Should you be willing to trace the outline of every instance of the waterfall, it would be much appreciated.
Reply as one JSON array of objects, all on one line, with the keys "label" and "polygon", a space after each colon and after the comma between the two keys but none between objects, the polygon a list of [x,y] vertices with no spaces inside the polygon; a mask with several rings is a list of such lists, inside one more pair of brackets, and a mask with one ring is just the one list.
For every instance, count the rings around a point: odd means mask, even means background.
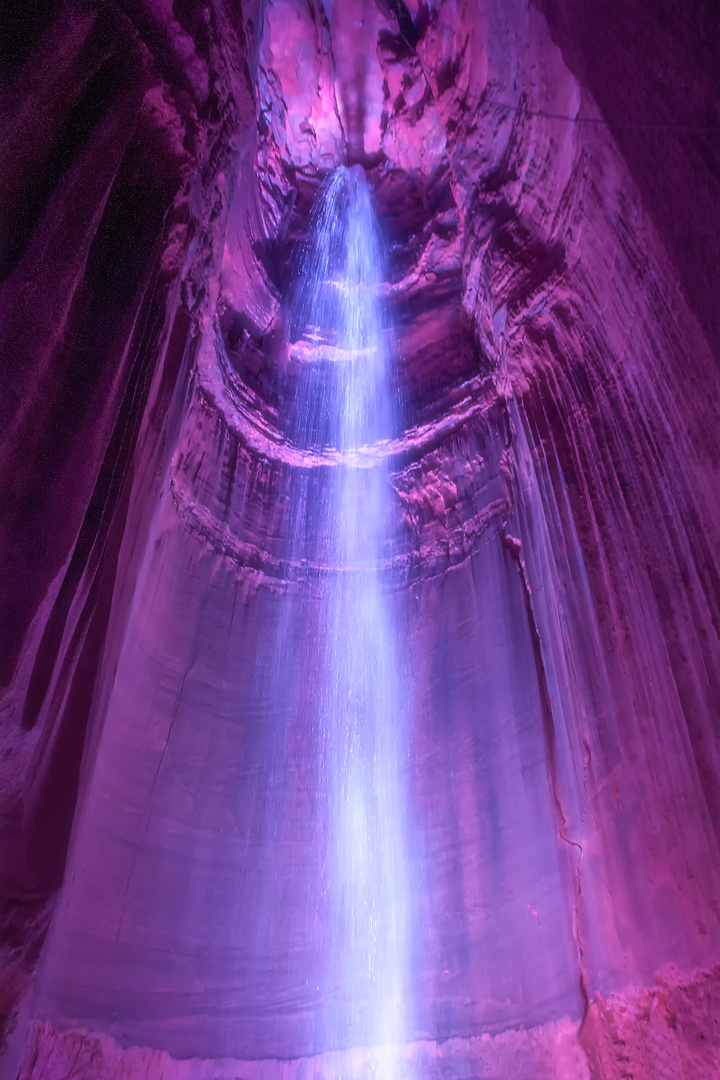
[{"label": "waterfall", "polygon": [[378,1076],[391,1075],[392,1046],[401,1046],[410,1035],[407,1011],[410,952],[410,864],[405,785],[408,752],[399,632],[393,598],[384,566],[392,536],[388,450],[393,423],[390,360],[381,291],[385,276],[381,241],[363,169],[338,168],[321,190],[311,219],[308,239],[299,262],[291,315],[289,352],[293,386],[287,434],[315,463],[293,498],[293,546],[297,571],[313,599],[312,640],[306,645],[312,721],[319,760],[319,808],[323,849],[320,882],[326,915],[324,929],[323,1044],[330,1049],[358,1046],[375,1048],[371,1070]]}]

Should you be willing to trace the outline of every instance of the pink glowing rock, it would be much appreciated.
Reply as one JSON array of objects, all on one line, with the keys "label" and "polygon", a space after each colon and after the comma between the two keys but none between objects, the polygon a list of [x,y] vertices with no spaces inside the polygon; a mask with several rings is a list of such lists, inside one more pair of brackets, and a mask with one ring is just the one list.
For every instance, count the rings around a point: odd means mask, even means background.
[{"label": "pink glowing rock", "polygon": [[274,0],[267,6],[261,44],[260,67],[260,106],[263,122],[272,130],[275,140],[286,152],[289,162],[300,168],[314,167],[329,170],[342,162],[345,150],[345,136],[334,87],[334,70],[330,35],[321,3],[300,6],[292,0]]}]

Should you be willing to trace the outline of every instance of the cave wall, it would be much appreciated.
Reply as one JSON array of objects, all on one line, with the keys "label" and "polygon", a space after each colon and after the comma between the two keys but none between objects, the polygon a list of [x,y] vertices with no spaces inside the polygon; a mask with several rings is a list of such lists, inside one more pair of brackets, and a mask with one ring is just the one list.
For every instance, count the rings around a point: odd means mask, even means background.
[{"label": "cave wall", "polygon": [[279,1057],[330,1075],[339,1063],[317,1039],[316,933],[313,764],[289,673],[272,692],[287,705],[279,731],[264,724],[276,657],[263,651],[281,621],[306,626],[313,597],[293,594],[286,581],[287,504],[295,476],[322,484],[322,468],[297,458],[278,432],[277,372],[288,245],[300,234],[320,170],[357,159],[376,177],[376,198],[395,252],[393,288],[407,425],[392,448],[397,540],[387,574],[403,605],[415,698],[409,769],[422,889],[413,999],[415,1038],[408,1060],[413,1069],[507,1076],[712,1076],[717,1069],[718,859],[718,331],[714,306],[717,152],[704,128],[716,124],[716,24],[702,3],[691,20],[674,7],[493,3],[410,5],[419,37],[412,48],[389,12],[370,4],[230,6],[59,5],[22,52],[19,30],[4,99],[60,102],[34,141],[18,123],[7,185],[19,209],[1,297],[8,354],[18,366],[7,400],[8,555],[4,582],[6,801],[7,1012],[26,988],[62,872],[79,790],[70,864],[34,989],[25,1076],[55,1076],[73,1059],[77,1074],[235,1075],[210,1059],[243,1059],[246,1071],[272,1072]]},{"label": "cave wall", "polygon": [[[173,1057],[302,1058],[320,1054],[327,1011],[343,1007],[319,996],[323,965],[322,826],[317,800],[318,763],[306,704],[313,665],[302,643],[312,636],[316,597],[287,582],[288,462],[258,458],[218,416],[197,383],[148,544],[72,863],[72,878],[63,893],[41,980],[43,1015],[110,1032],[122,1042],[168,1050]],[[405,659],[412,669],[415,720],[407,772],[422,882],[413,988],[415,1036],[434,1039],[541,1024],[582,1012],[576,958],[565,902],[569,876],[547,784],[539,694],[521,581],[500,537],[505,486],[499,472],[501,417],[480,418],[434,461],[441,477],[455,469],[455,454],[475,458],[456,529],[454,567],[449,570],[445,543],[432,545],[437,520],[427,522],[425,551],[409,576],[405,551],[390,570],[404,597]],[[399,478],[406,502],[423,500],[422,478],[407,468]],[[492,669],[476,658],[493,655]]]},{"label": "cave wall", "polygon": [[178,18],[141,4],[50,3],[41,7],[7,4],[2,17],[2,267],[0,335],[4,375],[2,391],[2,543],[0,598],[2,708],[2,836],[3,1014],[11,1017],[37,959],[55,894],[63,878],[86,741],[102,729],[89,716],[102,714],[155,499],[176,435],[200,321],[210,300],[209,272],[218,258],[217,222],[222,220],[237,143],[254,113],[246,69],[242,18],[228,7],[218,9],[212,29],[192,7]]}]

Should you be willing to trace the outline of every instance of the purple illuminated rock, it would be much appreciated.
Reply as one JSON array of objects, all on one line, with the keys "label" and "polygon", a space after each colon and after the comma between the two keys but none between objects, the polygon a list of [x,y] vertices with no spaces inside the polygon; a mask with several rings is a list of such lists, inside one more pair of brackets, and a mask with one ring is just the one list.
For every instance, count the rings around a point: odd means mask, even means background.
[{"label": "purple illuminated rock", "polygon": [[[52,905],[55,912],[25,1016],[10,1047],[23,1077],[94,1076],[217,1076],[336,1069],[341,1049],[361,1076],[365,1051],[323,1045],[321,1017],[344,1006],[318,993],[323,925],[314,749],[301,647],[317,616],[312,591],[293,587],[288,540],[293,492],[321,498],[324,464],[290,445],[283,428],[284,389],[292,377],[282,300],[321,174],[344,159],[365,164],[387,240],[402,425],[389,445],[395,542],[386,552],[386,585],[402,603],[411,737],[404,768],[412,806],[418,888],[409,1066],[418,1075],[525,1077],[715,1077],[718,1060],[720,615],[718,462],[717,157],[716,23],[701,3],[692,19],[627,5],[504,2],[410,5],[419,41],[410,43],[390,10],[373,4],[267,3],[263,9],[217,0],[210,4],[55,5],[14,28],[1,88],[8,161],[1,202],[13,232],[0,287],[3,356],[1,629],[4,1007],[10,1017],[34,970]],[[286,626],[292,662],[277,662],[278,625]]]}]

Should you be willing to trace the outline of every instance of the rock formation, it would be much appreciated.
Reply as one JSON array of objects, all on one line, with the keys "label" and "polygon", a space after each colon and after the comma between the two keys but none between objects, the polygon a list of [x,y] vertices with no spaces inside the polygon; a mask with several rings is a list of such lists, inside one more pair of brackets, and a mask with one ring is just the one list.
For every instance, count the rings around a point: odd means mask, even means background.
[{"label": "rock formation", "polygon": [[720,308],[719,20],[713,5],[570,0],[265,0],[15,0],[7,6],[0,44],[0,338],[4,375],[0,387],[0,846],[5,1073],[14,1080],[237,1077],[368,1075],[367,1048],[321,1044],[313,926],[313,768],[297,716],[267,724],[267,683],[282,678],[263,651],[272,627],[303,612],[288,570],[289,495],[300,476],[309,497],[321,497],[323,465],[292,445],[281,422],[289,377],[285,319],[292,260],[321,178],[341,162],[365,166],[387,241],[403,423],[389,446],[397,543],[386,553],[387,584],[403,597],[412,736],[406,766],[415,820],[421,915],[413,973],[414,1040],[402,1051],[409,1075],[509,1078],[713,1078],[720,1070],[720,498]]}]

